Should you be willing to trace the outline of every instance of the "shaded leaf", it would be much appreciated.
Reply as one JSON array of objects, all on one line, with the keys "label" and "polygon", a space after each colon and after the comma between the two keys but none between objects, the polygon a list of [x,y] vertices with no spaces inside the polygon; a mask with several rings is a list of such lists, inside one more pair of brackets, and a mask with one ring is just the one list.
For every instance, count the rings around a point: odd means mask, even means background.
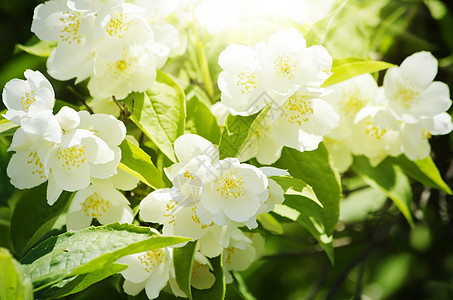
[{"label": "shaded leaf", "polygon": [[175,269],[175,273],[176,281],[180,289],[187,295],[189,299],[192,299],[191,284],[191,280],[193,263],[197,242],[190,242],[183,247],[178,248],[174,248],[173,253],[173,261]]},{"label": "shaded leaf", "polygon": [[390,164],[385,161],[374,167],[372,166],[367,158],[362,156],[354,157],[354,162],[351,168],[366,181],[371,186],[380,190],[389,198],[394,202],[406,218],[410,225],[413,226],[413,222],[410,209],[412,198],[412,192],[409,180],[402,170],[397,166]]},{"label": "shaded leaf", "polygon": [[427,186],[432,187],[445,192],[451,195],[452,191],[442,178],[439,171],[437,167],[432,160],[433,159],[429,156],[423,159],[417,161],[413,161],[409,160],[406,156],[402,155],[396,157],[388,157],[389,162],[395,163],[401,167],[407,175]]},{"label": "shaded leaf", "polygon": [[67,192],[63,192],[55,204],[51,206],[47,204],[46,195],[47,184],[44,183],[37,187],[19,192],[19,199],[14,209],[11,220],[10,235],[16,252],[22,255],[49,231],[50,231],[60,215],[66,208],[72,193]]}]

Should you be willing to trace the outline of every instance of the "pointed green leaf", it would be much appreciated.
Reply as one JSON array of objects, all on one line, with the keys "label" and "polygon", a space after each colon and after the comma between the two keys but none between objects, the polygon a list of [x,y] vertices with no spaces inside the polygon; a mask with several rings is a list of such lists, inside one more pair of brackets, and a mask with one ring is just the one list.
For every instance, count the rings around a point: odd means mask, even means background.
[{"label": "pointed green leaf", "polygon": [[450,187],[446,184],[441,175],[437,167],[430,156],[423,159],[417,161],[413,161],[409,160],[406,156],[402,155],[396,157],[388,157],[389,162],[395,163],[401,167],[407,175],[427,186],[443,191],[448,194],[452,194]]},{"label": "pointed green leaf", "polygon": [[394,201],[394,202],[406,218],[409,224],[413,227],[413,222],[410,208],[412,199],[412,192],[409,180],[402,170],[397,166],[391,164],[386,161],[384,161],[375,167],[371,166],[369,161],[366,157],[361,156],[355,157],[352,169],[366,181],[371,186],[380,190],[389,198]]},{"label": "pointed green leaf", "polygon": [[57,236],[51,237],[34,248],[22,259],[26,273],[32,280],[36,291],[56,283],[61,280],[73,276],[97,271],[110,265],[123,256],[169,246],[187,241],[189,238],[171,237],[161,236],[154,233],[147,227],[140,227],[132,225],[115,223],[109,225],[88,228],[75,232],[68,232]]},{"label": "pointed green leaf", "polygon": [[276,218],[269,213],[263,213],[265,214],[261,214],[257,215],[257,220],[261,225],[264,229],[274,234],[280,235],[284,233],[284,230],[282,226]]},{"label": "pointed green leaf", "polygon": [[323,204],[318,200],[314,191],[313,188],[303,181],[303,180],[289,176],[273,176],[269,177],[276,182],[284,191],[286,195],[297,195],[302,196],[308,198],[312,200],[316,203],[322,208]]},{"label": "pointed green leaf", "polygon": [[223,300],[225,297],[226,288],[222,262],[222,256],[220,255],[210,260],[213,268],[213,273],[216,279],[215,283],[210,289],[204,290],[199,290],[192,287],[192,296],[194,300]]},{"label": "pointed green leaf", "polygon": [[33,299],[32,284],[30,280],[25,276],[24,271],[21,265],[13,258],[11,254],[8,250],[4,248],[0,248],[0,299],[5,300],[14,300],[18,299],[31,300]]},{"label": "pointed green leaf", "polygon": [[186,124],[186,131],[196,134],[203,137],[208,140],[214,144],[218,144],[220,137],[220,129],[218,125],[217,121],[215,117],[211,112],[209,108],[206,104],[199,100],[198,96],[193,96],[186,104],[187,113]]},{"label": "pointed green leaf", "polygon": [[236,157],[246,145],[248,140],[252,137],[253,133],[263,125],[264,119],[270,108],[270,106],[250,116],[242,116],[238,115],[234,116],[230,114],[227,118],[225,124],[219,144],[220,160],[229,157]]},{"label": "pointed green leaf", "polygon": [[19,127],[17,124],[13,123],[6,119],[0,119],[0,136],[13,136],[15,132],[18,128]]},{"label": "pointed green leaf", "polygon": [[122,155],[121,158],[120,168],[126,171],[141,180],[142,182],[155,189],[164,188],[166,187],[162,180],[162,175],[160,171],[156,168],[152,161],[150,156],[145,152],[141,149],[130,142],[125,140],[121,143],[120,147]]},{"label": "pointed green leaf", "polygon": [[286,195],[284,204],[300,212],[300,216],[296,220],[308,229],[320,243],[325,250],[332,262],[333,260],[332,235],[339,218],[339,205],[341,193],[341,188],[338,175],[332,168],[329,159],[328,153],[324,145],[320,144],[317,150],[312,151],[300,152],[294,149],[283,147],[281,158],[276,162],[276,166],[286,170],[294,177],[300,179],[311,186],[321,206],[315,201],[309,198],[299,195]]},{"label": "pointed green leaf", "polygon": [[193,264],[193,261],[196,249],[196,242],[190,242],[183,247],[174,248],[173,253],[173,260],[174,264],[176,281],[180,289],[187,295],[189,299],[192,299],[191,284],[191,280]]},{"label": "pointed green leaf", "polygon": [[345,0],[339,7],[332,12],[326,17],[316,22],[312,25],[310,27],[307,31],[305,35],[306,43],[307,41],[307,46],[318,45],[322,45],[324,42],[336,18],[343,8],[347,1]]},{"label": "pointed green leaf", "polygon": [[30,54],[43,57],[49,57],[53,49],[57,46],[58,42],[56,41],[40,41],[35,44],[30,46],[29,46],[18,44],[15,46],[19,49]]},{"label": "pointed green leaf", "polygon": [[127,265],[119,264],[114,263],[96,271],[72,277],[62,280],[55,284],[43,290],[36,292],[34,296],[38,299],[61,298],[72,294],[77,293],[87,288],[93,284],[102,280],[110,276],[120,272],[124,270],[128,267]]},{"label": "pointed green leaf", "polygon": [[342,59],[334,60],[332,67],[332,76],[327,79],[322,86],[327,87],[349,79],[362,74],[375,72],[387,69],[395,65],[388,63],[380,61],[374,61],[357,58],[348,58]]},{"label": "pointed green leaf", "polygon": [[53,206],[48,205],[46,198],[46,194],[47,184],[44,183],[37,187],[27,190],[19,191],[19,200],[15,206],[11,220],[10,233],[11,239],[16,252],[22,255],[49,231],[50,231],[60,215],[65,209],[72,193],[64,192]]},{"label": "pointed green leaf", "polygon": [[256,299],[249,290],[243,278],[242,277],[239,272],[233,270],[232,275],[234,279],[234,283],[233,283],[239,293],[244,300],[256,300]]},{"label": "pointed green leaf", "polygon": [[138,94],[132,94],[124,101],[132,108],[132,99],[134,100],[133,111],[131,119],[153,142],[173,162],[177,162],[173,148],[173,144],[177,137],[184,133],[185,121],[185,96],[183,91],[171,77],[158,70],[156,80],[151,87],[146,93]]}]

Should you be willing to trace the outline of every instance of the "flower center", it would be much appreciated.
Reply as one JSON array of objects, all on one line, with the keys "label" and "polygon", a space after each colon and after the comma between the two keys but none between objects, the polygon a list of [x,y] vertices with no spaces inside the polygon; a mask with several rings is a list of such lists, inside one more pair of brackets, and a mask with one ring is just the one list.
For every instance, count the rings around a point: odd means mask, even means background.
[{"label": "flower center", "polygon": [[21,98],[20,103],[23,109],[24,110],[28,110],[32,103],[34,103],[36,100],[34,96],[35,95],[34,91],[29,92],[31,93],[26,92],[24,96]]},{"label": "flower center", "polygon": [[170,218],[170,221],[167,223],[175,225],[175,216],[173,212],[174,208],[176,207],[176,203],[174,201],[170,201],[166,204],[166,208],[167,214],[162,215],[167,218]]},{"label": "flower center", "polygon": [[294,62],[292,62],[288,55],[283,54],[279,56],[274,60],[274,69],[278,76],[291,80],[294,76],[296,69],[297,64]]},{"label": "flower center", "polygon": [[192,210],[192,219],[196,224],[200,224],[201,225],[201,229],[205,229],[209,226],[213,226],[214,224],[214,222],[210,222],[212,223],[208,225],[201,223],[201,222],[199,218],[196,213],[197,207],[198,206],[194,206],[191,210]]},{"label": "flower center", "polygon": [[421,90],[418,86],[411,82],[407,80],[403,80],[398,83],[398,87],[396,99],[397,100],[406,108],[410,108],[414,102],[418,100],[417,98],[421,91]]},{"label": "flower center", "polygon": [[60,21],[64,24],[64,28],[60,33],[60,37],[61,41],[67,42],[70,44],[74,42],[80,43],[83,36],[79,31],[82,15],[80,12],[76,12],[70,11],[72,12],[63,12],[63,17],[60,18]]},{"label": "flower center", "polygon": [[314,112],[312,106],[312,101],[309,100],[307,96],[301,95],[303,96],[293,96],[289,98],[285,104],[285,116],[289,123],[293,124],[297,123],[299,126],[302,125],[302,122],[307,122]]},{"label": "flower center", "polygon": [[431,132],[426,129],[423,129],[422,132],[422,139],[430,139],[432,136]]},{"label": "flower center", "polygon": [[159,250],[150,250],[143,254],[138,256],[139,261],[143,264],[145,265],[145,269],[148,273],[152,271],[154,267],[155,267],[163,262],[166,256],[165,255],[163,251],[164,250],[157,249]]},{"label": "flower center", "polygon": [[66,168],[69,170],[80,167],[86,160],[85,150],[85,146],[82,147],[78,145],[68,148],[60,148],[58,156],[58,160],[62,160],[62,167]]},{"label": "flower center", "polygon": [[373,137],[379,140],[388,132],[388,129],[384,129],[377,127],[371,120],[367,120],[365,124],[365,132],[368,136]]},{"label": "flower center", "polygon": [[245,70],[238,75],[237,86],[241,89],[241,93],[244,94],[248,95],[252,93],[253,91],[257,86],[257,81],[256,74],[247,70]]},{"label": "flower center", "polygon": [[361,99],[357,93],[353,93],[351,96],[351,94],[347,95],[343,94],[343,96],[339,102],[340,109],[343,114],[348,117],[350,117],[354,116],[364,107],[365,103],[365,101]]},{"label": "flower center", "polygon": [[128,32],[131,22],[126,16],[121,13],[115,13],[109,22],[106,27],[106,31],[111,37],[124,38]]},{"label": "flower center", "polygon": [[27,164],[31,166],[33,169],[32,174],[38,176],[42,179],[45,179],[46,177],[44,173],[44,166],[40,160],[39,155],[38,157],[37,152],[31,152],[28,156],[27,160]]},{"label": "flower center", "polygon": [[85,199],[85,200],[82,204],[82,209],[86,214],[88,216],[93,218],[97,218],[101,217],[104,213],[106,213],[110,206],[110,202],[108,200],[104,200],[100,195],[95,192],[91,195]]},{"label": "flower center", "polygon": [[226,248],[227,256],[227,257],[225,261],[228,264],[232,263],[231,262],[231,257],[234,253],[236,248],[231,246]]},{"label": "flower center", "polygon": [[217,191],[220,192],[221,196],[226,198],[224,199],[229,199],[229,197],[233,197],[236,198],[244,195],[243,189],[243,179],[242,177],[236,178],[235,175],[230,175],[226,175],[221,177],[219,181],[218,182],[218,186]]}]

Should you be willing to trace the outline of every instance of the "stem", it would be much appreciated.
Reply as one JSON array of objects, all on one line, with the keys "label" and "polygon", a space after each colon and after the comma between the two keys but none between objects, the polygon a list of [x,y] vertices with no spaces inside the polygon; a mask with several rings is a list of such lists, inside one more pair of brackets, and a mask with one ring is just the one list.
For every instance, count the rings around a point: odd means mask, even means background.
[{"label": "stem", "polygon": [[195,24],[192,24],[193,42],[197,50],[199,65],[201,69],[201,73],[202,79],[204,83],[206,92],[211,100],[211,102],[214,98],[214,89],[209,68],[209,66],[205,50],[205,46],[199,37],[197,28]]},{"label": "stem", "polygon": [[82,103],[90,113],[90,114],[94,114],[93,110],[88,106],[84,98],[72,87],[68,85],[68,86],[65,87]]}]

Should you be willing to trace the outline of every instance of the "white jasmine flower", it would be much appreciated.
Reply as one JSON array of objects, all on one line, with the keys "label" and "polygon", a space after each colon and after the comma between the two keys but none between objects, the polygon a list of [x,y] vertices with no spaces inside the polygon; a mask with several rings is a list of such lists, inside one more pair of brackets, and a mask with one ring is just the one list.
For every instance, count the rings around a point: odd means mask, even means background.
[{"label": "white jasmine flower", "polygon": [[4,117],[17,125],[21,125],[21,120],[26,117],[30,117],[39,112],[44,111],[52,111],[55,101],[55,96],[54,91],[49,81],[38,71],[26,70],[24,75],[27,80],[13,79],[6,84],[3,90],[2,97],[3,102],[7,109],[8,109]]},{"label": "white jasmine flower", "polygon": [[241,162],[245,162],[254,157],[255,157],[260,164],[264,164],[268,165],[272,164],[280,158],[283,145],[277,141],[274,131],[272,130],[271,115],[268,113],[257,127],[250,138],[247,140],[245,145],[237,157]]},{"label": "white jasmine flower", "polygon": [[307,85],[320,86],[330,75],[330,70],[332,63],[332,59],[325,49],[320,46],[314,46],[307,48],[305,40],[299,32],[293,28],[277,31],[270,37],[267,44],[263,43],[256,44],[256,55],[258,62],[259,69],[258,76],[263,82],[265,86],[280,94],[290,94],[301,87]]},{"label": "white jasmine flower", "polygon": [[68,230],[78,230],[89,227],[93,218],[96,218],[100,224],[108,224],[116,222],[125,223],[132,223],[133,219],[133,214],[128,201],[122,193],[115,188],[110,179],[106,179],[102,180],[92,180],[92,184],[86,188],[77,192],[74,197],[71,203],[66,216]]},{"label": "white jasmine flower", "polygon": [[310,151],[316,149],[324,136],[330,133],[339,123],[339,115],[334,111],[333,107],[321,98],[325,92],[321,90],[302,89],[297,91],[288,98],[281,107],[275,103],[272,109],[277,110],[276,117],[271,127],[274,132],[274,137],[280,144],[302,151]]},{"label": "white jasmine flower", "polygon": [[208,289],[212,287],[216,280],[215,276],[212,272],[213,269],[211,264],[207,258],[199,252],[197,251],[194,256],[194,261],[192,269],[191,282],[191,286],[197,289],[201,290]]},{"label": "white jasmine flower", "polygon": [[361,109],[370,104],[375,104],[378,93],[378,87],[376,81],[371,75],[367,73],[350,79],[328,87],[334,91],[330,94],[325,96],[324,100],[330,104],[331,104],[335,111],[339,116],[339,124],[332,132],[328,134],[328,137],[335,139],[342,139],[350,135],[353,130],[356,115]]},{"label": "white jasmine flower", "polygon": [[121,257],[116,263],[125,264],[129,266],[126,270],[120,272],[125,279],[123,286],[124,291],[128,294],[134,296],[141,292],[144,288],[149,299],[154,299],[158,297],[161,290],[167,285],[172,269],[172,254],[170,248],[163,248]]},{"label": "white jasmine flower", "polygon": [[268,197],[268,180],[261,170],[253,166],[245,164],[240,164],[238,159],[233,158],[228,158],[215,163],[203,183],[203,192],[198,209],[198,215],[201,221],[205,224],[209,224],[212,222],[219,225],[225,225],[237,222],[253,227],[256,223],[256,215],[261,205]]},{"label": "white jasmine flower", "polygon": [[450,133],[453,129],[451,117],[448,113],[442,113],[431,118],[422,119],[417,123],[414,124],[406,123],[401,124],[401,150],[409,159],[415,161],[427,157],[430,153],[431,147],[430,149],[429,139],[433,135],[444,135]]},{"label": "white jasmine flower", "polygon": [[258,78],[257,71],[258,66],[255,55],[255,50],[249,47],[243,45],[231,44],[219,56],[219,64],[224,71],[220,73],[218,80],[219,89],[222,91],[221,100],[224,105],[230,108],[233,114],[250,115],[258,111],[271,102],[266,103],[265,90],[262,80]]},{"label": "white jasmine flower", "polygon": [[94,73],[88,84],[89,92],[95,97],[110,98],[114,96],[118,99],[122,99],[132,92],[145,92],[152,84],[156,77],[156,60],[155,56],[147,51],[143,46],[137,45],[133,45],[122,50],[122,55],[116,60],[112,61],[99,58],[95,60]]},{"label": "white jasmine flower", "polygon": [[126,2],[126,0],[68,0],[68,6],[75,10],[86,11],[92,11],[105,10],[114,9],[120,5]]},{"label": "white jasmine flower", "polygon": [[229,246],[224,250],[223,257],[224,274],[226,283],[231,283],[233,280],[229,271],[243,271],[249,268],[252,263],[262,254],[264,247],[264,240],[260,234],[253,233],[245,234],[238,229],[235,229],[231,234],[231,238]]},{"label": "white jasmine flower", "polygon": [[35,187],[47,181],[47,177],[44,166],[45,157],[45,153],[41,151],[31,150],[25,151],[18,151],[14,154],[12,156],[10,160],[6,171],[8,176],[11,180],[12,185],[19,189],[27,189]]},{"label": "white jasmine flower", "polygon": [[394,67],[388,70],[384,79],[384,88],[385,94],[389,101],[388,106],[398,119],[404,122],[413,124],[424,118],[432,117],[446,111],[450,107],[451,103],[448,86],[444,82],[433,81],[437,73],[437,61],[431,53],[427,52],[418,52],[406,58],[403,62],[400,67]]},{"label": "white jasmine flower", "polygon": [[271,167],[261,167],[260,169],[268,178],[268,186],[269,196],[268,198],[259,209],[257,214],[266,213],[272,211],[275,207],[276,204],[281,204],[285,201],[284,195],[284,191],[279,184],[278,184],[270,177],[275,176],[290,176],[290,174],[285,170],[275,168]]}]

